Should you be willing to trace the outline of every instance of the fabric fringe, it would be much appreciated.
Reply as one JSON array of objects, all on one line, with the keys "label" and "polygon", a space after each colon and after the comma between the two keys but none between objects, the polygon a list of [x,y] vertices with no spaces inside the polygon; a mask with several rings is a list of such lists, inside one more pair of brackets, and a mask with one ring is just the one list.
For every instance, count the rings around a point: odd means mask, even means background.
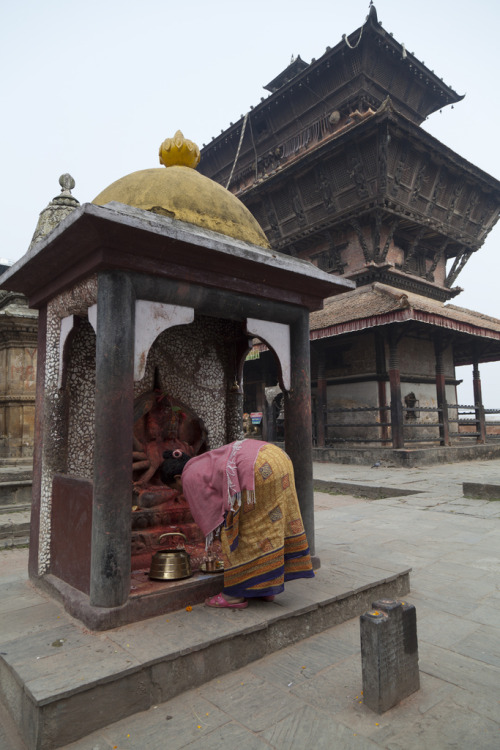
[{"label": "fabric fringe", "polygon": [[237,473],[236,456],[242,445],[245,440],[240,440],[234,442],[231,452],[226,465],[226,474],[228,485],[228,505],[232,508],[236,500],[238,505],[241,505],[241,492],[234,492],[235,486],[238,486],[237,479]]}]

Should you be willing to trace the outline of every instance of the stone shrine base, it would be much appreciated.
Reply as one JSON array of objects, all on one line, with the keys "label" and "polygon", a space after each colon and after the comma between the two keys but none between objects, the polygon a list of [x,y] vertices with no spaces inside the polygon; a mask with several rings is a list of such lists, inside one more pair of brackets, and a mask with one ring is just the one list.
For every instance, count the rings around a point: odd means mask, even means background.
[{"label": "stone shrine base", "polygon": [[[150,580],[149,568],[132,571],[130,597],[123,606],[111,608],[93,606],[90,602],[89,596],[51,573],[31,581],[34,585],[60,602],[67,613],[81,621],[85,626],[94,631],[108,630],[195,605],[204,603],[205,599],[219,593],[223,585],[223,574],[205,574],[200,571],[195,572],[191,577],[177,580]],[[320,567],[320,558],[312,556],[313,569],[317,571]]]},{"label": "stone shrine base", "polygon": [[172,581],[152,581],[148,578],[147,571],[139,570],[132,573],[131,593],[127,602],[119,607],[109,608],[90,605],[89,596],[73,587],[64,581],[50,574],[33,581],[36,586],[61,602],[67,612],[93,631],[102,631],[126,625],[180,609],[186,606],[203,603],[206,598],[220,592],[222,585],[219,575],[205,575],[198,573],[189,578]]},{"label": "stone shrine base", "polygon": [[[200,590],[195,578],[183,582],[183,608],[104,632],[92,632],[70,616],[56,600],[47,597],[27,580],[13,580],[9,583],[8,617],[3,617],[0,638],[0,700],[9,710],[29,750],[45,750],[64,746],[104,726],[168,700],[192,688],[363,613],[375,599],[404,597],[409,591],[409,570],[390,564],[356,565],[349,554],[340,550],[335,563],[320,571],[316,578],[289,582],[284,593],[271,603],[255,600],[245,610],[215,609],[193,603]],[[220,591],[220,576],[204,576],[203,586]],[[148,594],[143,594],[133,606],[148,608]]]}]

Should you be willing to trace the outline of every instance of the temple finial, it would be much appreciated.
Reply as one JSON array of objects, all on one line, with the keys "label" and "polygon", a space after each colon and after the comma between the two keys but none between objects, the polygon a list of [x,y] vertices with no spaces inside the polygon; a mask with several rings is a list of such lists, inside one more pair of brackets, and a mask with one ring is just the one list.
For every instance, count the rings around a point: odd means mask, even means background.
[{"label": "temple finial", "polygon": [[173,138],[167,138],[161,145],[159,151],[159,160],[165,167],[176,166],[184,166],[193,168],[197,167],[200,161],[200,151],[198,146],[193,142],[185,138],[182,132],[178,129]]},{"label": "temple finial", "polygon": [[373,0],[370,0],[369,9],[368,19],[375,23],[378,23],[378,18],[376,9],[374,3],[373,5]]},{"label": "temple finial", "polygon": [[75,180],[68,172],[59,177],[59,184],[61,187],[61,191],[59,195],[53,198],[46,208],[40,213],[37,225],[30,244],[30,248],[36,243],[46,236],[65,218],[76,208],[80,205],[79,201],[72,195],[71,191],[75,186]]},{"label": "temple finial", "polygon": [[61,175],[59,179],[59,184],[61,187],[61,194],[66,195],[71,195],[71,191],[75,186],[75,181],[73,177],[68,173],[64,173],[66,174]]}]

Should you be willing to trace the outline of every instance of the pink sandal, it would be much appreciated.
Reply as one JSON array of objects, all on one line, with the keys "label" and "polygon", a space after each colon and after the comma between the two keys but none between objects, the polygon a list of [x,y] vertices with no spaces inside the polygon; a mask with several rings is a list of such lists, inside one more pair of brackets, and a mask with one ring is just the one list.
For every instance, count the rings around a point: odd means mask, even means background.
[{"label": "pink sandal", "polygon": [[210,607],[217,608],[227,608],[242,609],[248,607],[248,601],[236,602],[228,602],[224,597],[222,593],[218,594],[205,600],[205,605]]}]

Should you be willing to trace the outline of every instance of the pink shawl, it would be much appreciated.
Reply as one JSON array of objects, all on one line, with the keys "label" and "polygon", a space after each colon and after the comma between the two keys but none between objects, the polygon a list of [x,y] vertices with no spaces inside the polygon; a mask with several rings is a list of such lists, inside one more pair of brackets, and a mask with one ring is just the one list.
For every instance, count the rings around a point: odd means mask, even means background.
[{"label": "pink shawl", "polygon": [[241,504],[241,491],[246,490],[250,498],[254,497],[255,487],[254,468],[258,452],[266,443],[251,439],[244,439],[221,447],[190,459],[184,468],[182,475],[183,492],[195,521],[207,539],[208,544],[214,530],[222,524],[226,512]]}]

